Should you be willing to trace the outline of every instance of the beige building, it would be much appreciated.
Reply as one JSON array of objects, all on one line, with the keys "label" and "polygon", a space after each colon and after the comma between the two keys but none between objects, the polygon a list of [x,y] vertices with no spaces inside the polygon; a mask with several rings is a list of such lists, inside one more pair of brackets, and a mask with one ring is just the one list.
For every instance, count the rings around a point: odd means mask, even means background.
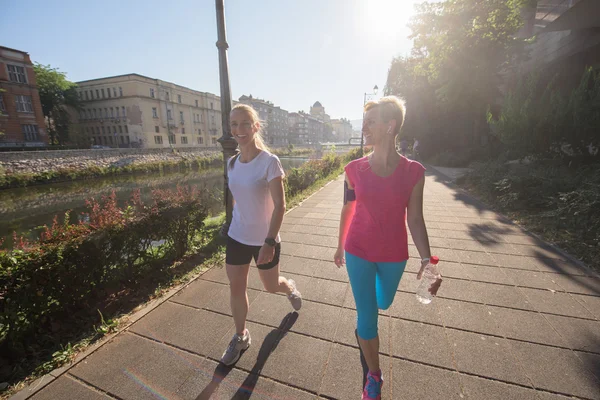
[{"label": "beige building", "polygon": [[316,101],[313,106],[310,107],[310,115],[315,118],[316,118],[325,123],[329,123],[330,121],[330,117],[327,113],[326,115],[325,109],[319,101]]},{"label": "beige building", "polygon": [[348,119],[343,118],[339,119],[332,119],[331,124],[333,132],[334,140],[337,142],[343,142],[345,143],[349,141],[353,134],[352,125]]},{"label": "beige building", "polygon": [[141,147],[146,148],[179,147],[214,147],[218,145],[217,139],[222,135],[222,127],[220,105],[220,98],[213,94],[197,91],[168,82],[135,74],[117,76],[77,82],[79,95],[84,107],[79,116],[79,129],[91,138],[92,144],[113,147]]}]

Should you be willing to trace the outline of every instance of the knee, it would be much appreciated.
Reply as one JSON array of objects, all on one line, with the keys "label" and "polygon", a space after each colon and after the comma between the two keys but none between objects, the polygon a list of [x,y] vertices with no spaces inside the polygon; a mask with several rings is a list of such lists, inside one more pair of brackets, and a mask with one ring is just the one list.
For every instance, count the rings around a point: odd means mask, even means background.
[{"label": "knee", "polygon": [[238,297],[247,295],[246,294],[246,290],[247,288],[245,284],[241,283],[236,283],[230,282],[230,292],[233,297]]},{"label": "knee", "polygon": [[357,320],[357,332],[359,337],[364,340],[370,340],[376,338],[378,335],[378,316],[376,312],[375,315],[369,315],[367,316],[359,314]]}]

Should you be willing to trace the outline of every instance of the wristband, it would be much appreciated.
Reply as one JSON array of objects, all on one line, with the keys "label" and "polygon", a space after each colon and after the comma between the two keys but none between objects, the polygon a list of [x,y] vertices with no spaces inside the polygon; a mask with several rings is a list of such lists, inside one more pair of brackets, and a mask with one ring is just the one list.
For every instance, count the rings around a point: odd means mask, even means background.
[{"label": "wristband", "polygon": [[421,261],[421,263],[427,262],[428,263],[430,262],[430,258],[428,256],[427,258],[423,258]]}]

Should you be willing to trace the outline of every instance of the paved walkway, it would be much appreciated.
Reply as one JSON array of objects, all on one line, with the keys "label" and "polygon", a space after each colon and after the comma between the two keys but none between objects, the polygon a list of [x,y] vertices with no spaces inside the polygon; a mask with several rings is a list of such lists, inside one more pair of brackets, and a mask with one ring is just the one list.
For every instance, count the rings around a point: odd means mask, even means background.
[{"label": "paved walkway", "polygon": [[[600,399],[600,278],[568,261],[566,257],[451,186],[444,178],[429,173],[426,188],[426,218],[434,253],[440,256],[445,279],[437,299],[426,307],[415,301],[417,258],[410,260],[392,308],[381,313],[380,328],[385,399],[436,400],[463,399],[519,399],[557,400],[569,398]],[[229,309],[227,280],[224,268],[214,268],[157,307],[110,341],[69,369],[58,371],[56,378],[31,398],[36,399],[208,399],[248,399],[358,399],[361,391],[361,367],[354,332],[355,310],[345,270],[336,268],[330,260],[334,252],[342,193],[342,179],[331,183],[286,216],[282,232],[284,240],[282,262],[284,274],[295,279],[306,300],[300,314],[292,313],[286,297],[263,292],[256,269],[251,269],[248,294],[251,304],[248,318],[253,344],[233,370],[219,367],[217,361],[234,331]],[[411,244],[411,257],[419,256]]]}]

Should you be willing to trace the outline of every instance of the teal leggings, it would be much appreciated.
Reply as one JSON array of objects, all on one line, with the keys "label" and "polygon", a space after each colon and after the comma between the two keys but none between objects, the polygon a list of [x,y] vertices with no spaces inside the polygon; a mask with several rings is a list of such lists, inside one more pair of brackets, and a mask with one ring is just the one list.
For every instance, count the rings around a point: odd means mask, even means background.
[{"label": "teal leggings", "polygon": [[378,336],[378,309],[388,309],[391,305],[406,265],[406,261],[400,262],[370,262],[346,252],[346,266],[356,305],[357,313],[357,332],[359,337],[365,340],[369,340]]}]

